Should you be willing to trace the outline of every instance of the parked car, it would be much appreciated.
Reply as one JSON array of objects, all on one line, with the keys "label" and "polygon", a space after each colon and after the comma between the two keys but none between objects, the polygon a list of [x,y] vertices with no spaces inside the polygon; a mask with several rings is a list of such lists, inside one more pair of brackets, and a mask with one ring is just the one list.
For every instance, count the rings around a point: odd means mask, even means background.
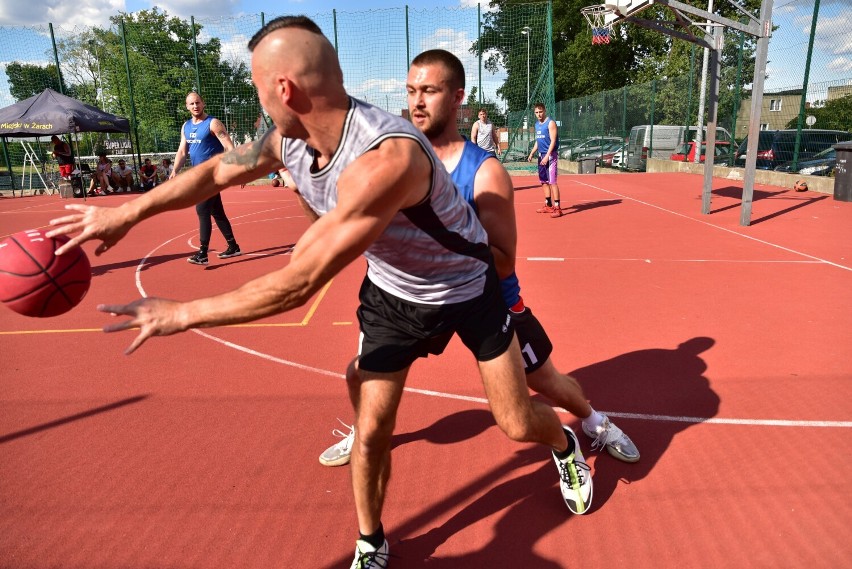
[{"label": "parked car", "polygon": [[611,159],[611,166],[614,168],[618,168],[622,169],[626,168],[627,152],[627,145],[625,144],[620,150],[614,153]]},{"label": "parked car", "polygon": [[[687,127],[680,125],[652,125],[639,125],[632,128],[628,139],[628,149],[626,167],[632,170],[645,171],[648,156],[657,159],[665,159],[680,148],[685,141],[694,140],[697,134],[697,127]],[[716,127],[716,140],[722,142],[731,140],[730,132],[721,127]]]},{"label": "parked car", "polygon": [[596,137],[589,138],[577,145],[569,148],[565,148],[559,151],[559,157],[568,160],[577,160],[580,155],[587,152],[592,152],[599,149],[603,146],[615,142],[622,143],[621,137],[602,136]]},{"label": "parked car", "polygon": [[615,156],[616,152],[627,152],[624,147],[624,142],[614,142],[603,149],[601,154],[597,154],[598,162],[598,166],[612,166],[612,157]]},{"label": "parked car", "polygon": [[[823,176],[829,176],[833,174],[836,166],[836,152],[835,148],[831,147],[815,155],[811,160],[799,161],[797,173],[806,175]],[[792,162],[789,162],[778,167],[774,170],[784,172],[791,172]]]},{"label": "parked car", "polygon": [[[795,128],[790,130],[764,131],[759,132],[756,167],[760,169],[774,169],[781,165],[792,161],[795,148],[796,132]],[[801,137],[798,158],[799,162],[808,161],[821,152],[840,142],[852,140],[852,133],[834,130],[809,129],[801,131]],[[747,136],[738,149],[735,165],[744,167],[749,140]]]},{"label": "parked car", "polygon": [[[670,156],[671,160],[694,163],[695,161],[695,151],[697,145],[695,141],[690,141],[685,143],[674,153]],[[731,151],[731,146],[730,142],[716,142],[715,146],[714,163],[722,165],[727,163],[730,157]],[[706,149],[706,142],[702,142],[701,153],[699,158],[701,163],[705,163]]]},{"label": "parked car", "polygon": [[609,154],[624,144],[622,140],[609,142],[599,147],[587,150],[578,154],[575,160],[592,157],[597,158],[599,163],[601,157],[605,154]]}]

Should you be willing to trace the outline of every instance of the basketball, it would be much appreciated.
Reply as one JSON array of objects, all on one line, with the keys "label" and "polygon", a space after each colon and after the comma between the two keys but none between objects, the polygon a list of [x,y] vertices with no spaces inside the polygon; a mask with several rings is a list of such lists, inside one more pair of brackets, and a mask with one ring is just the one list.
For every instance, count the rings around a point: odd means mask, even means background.
[{"label": "basketball", "polygon": [[28,230],[13,234],[0,242],[0,301],[12,310],[22,315],[34,317],[53,317],[67,312],[82,300],[88,291],[91,280],[91,266],[85,252],[77,246],[59,256],[54,255],[55,250],[70,240],[63,235],[48,239],[41,230]]},{"label": "basketball", "polygon": [[279,187],[280,185],[280,181],[278,178],[274,178],[272,181],[272,185],[275,187]]},{"label": "basketball", "polygon": [[808,186],[805,180],[797,180],[794,185],[794,187],[795,191],[799,192],[803,192],[808,190]]}]

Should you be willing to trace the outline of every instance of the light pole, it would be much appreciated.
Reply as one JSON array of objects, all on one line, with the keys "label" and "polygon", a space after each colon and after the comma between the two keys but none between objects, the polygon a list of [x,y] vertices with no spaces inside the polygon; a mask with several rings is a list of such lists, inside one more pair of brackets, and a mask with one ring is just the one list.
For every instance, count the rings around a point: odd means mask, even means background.
[{"label": "light pole", "polygon": [[527,125],[527,120],[530,103],[530,44],[531,28],[528,26],[523,26],[521,33],[526,36],[527,40],[527,90],[526,105],[524,117],[525,129]]}]

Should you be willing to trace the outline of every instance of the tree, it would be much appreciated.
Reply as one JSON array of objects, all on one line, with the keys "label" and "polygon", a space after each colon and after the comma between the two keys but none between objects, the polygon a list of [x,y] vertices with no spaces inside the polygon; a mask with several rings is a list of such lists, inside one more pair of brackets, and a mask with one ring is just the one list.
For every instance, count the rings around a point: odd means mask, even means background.
[{"label": "tree", "polygon": [[[213,37],[202,42],[202,26],[171,16],[157,8],[129,14],[120,14],[111,18],[111,26],[107,28],[91,28],[78,35],[67,38],[57,44],[64,69],[69,68],[69,82],[73,83],[84,101],[121,116],[131,117],[135,112],[141,152],[174,152],[178,146],[181,126],[188,117],[184,100],[189,91],[199,91],[205,99],[208,113],[223,120],[237,142],[255,134],[254,123],[261,110],[245,62],[223,60],[221,40]],[[199,86],[196,75],[193,35],[197,49]],[[132,109],[128,79],[128,66],[134,94]],[[127,47],[127,62],[125,62],[125,43]]]},{"label": "tree", "polygon": [[[812,128],[852,132],[852,95],[848,95],[840,98],[830,100],[825,102],[824,106],[816,108],[811,108],[806,110],[806,115],[812,115],[817,119]],[[798,115],[787,124],[787,129],[794,129],[798,128]],[[803,128],[809,128],[803,124]]]},{"label": "tree", "polygon": [[61,92],[58,73],[56,65],[50,64],[43,67],[35,64],[13,62],[6,65],[6,72],[9,82],[11,95],[20,101],[41,93],[48,88]]}]

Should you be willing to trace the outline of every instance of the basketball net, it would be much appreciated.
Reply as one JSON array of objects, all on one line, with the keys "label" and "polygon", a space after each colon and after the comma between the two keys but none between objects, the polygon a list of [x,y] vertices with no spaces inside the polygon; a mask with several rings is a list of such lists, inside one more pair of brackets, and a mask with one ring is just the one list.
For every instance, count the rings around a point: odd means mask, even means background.
[{"label": "basketball net", "polygon": [[581,11],[591,28],[592,32],[592,45],[606,44],[610,44],[612,25],[605,24],[605,16],[615,11],[604,3],[600,5],[594,5],[582,8]]}]

